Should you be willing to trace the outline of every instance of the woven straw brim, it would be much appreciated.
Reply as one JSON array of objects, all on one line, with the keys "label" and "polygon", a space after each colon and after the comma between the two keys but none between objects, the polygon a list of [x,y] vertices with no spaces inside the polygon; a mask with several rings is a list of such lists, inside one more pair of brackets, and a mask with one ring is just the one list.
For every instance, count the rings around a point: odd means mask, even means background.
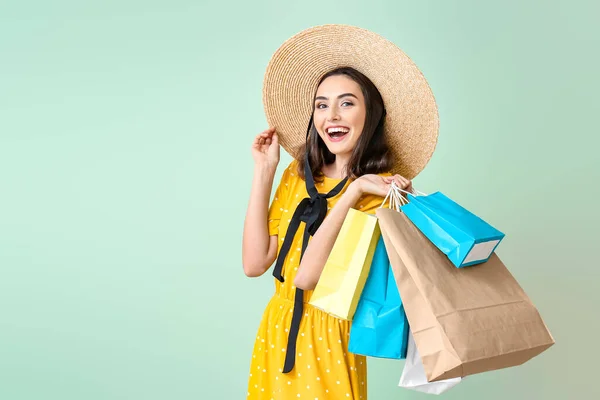
[{"label": "woven straw brim", "polygon": [[381,93],[387,113],[385,124],[386,139],[393,153],[395,162],[391,172],[412,179],[426,166],[436,147],[439,128],[439,116],[433,93],[422,73],[411,59],[396,45],[379,35],[364,29],[347,25],[331,24],[309,28],[293,36],[283,43],[273,55],[266,69],[263,87],[263,102],[268,124],[276,129],[282,146],[293,158],[298,158],[305,143],[306,130],[312,110],[312,104],[319,79],[326,73],[335,68],[348,66],[356,69],[368,77]]}]

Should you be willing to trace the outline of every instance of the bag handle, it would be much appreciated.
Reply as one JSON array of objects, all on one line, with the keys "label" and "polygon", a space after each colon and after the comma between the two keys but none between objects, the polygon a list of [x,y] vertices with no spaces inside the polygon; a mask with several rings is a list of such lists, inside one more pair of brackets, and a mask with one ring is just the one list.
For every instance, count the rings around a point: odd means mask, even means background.
[{"label": "bag handle", "polygon": [[392,182],[390,189],[387,194],[379,208],[382,208],[386,203],[389,197],[390,209],[394,209],[400,213],[400,207],[408,203],[408,202],[399,192],[401,189],[397,186],[395,182]]},{"label": "bag handle", "polygon": [[408,194],[410,194],[418,196],[427,196],[429,195],[425,193],[420,191],[413,188],[412,192],[407,191],[399,188],[399,187],[396,186],[396,190],[403,193]]}]

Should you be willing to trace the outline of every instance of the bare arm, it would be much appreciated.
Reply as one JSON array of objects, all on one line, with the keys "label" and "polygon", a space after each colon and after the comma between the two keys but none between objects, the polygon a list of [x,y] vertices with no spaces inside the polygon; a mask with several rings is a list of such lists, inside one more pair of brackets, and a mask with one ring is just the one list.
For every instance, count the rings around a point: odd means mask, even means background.
[{"label": "bare arm", "polygon": [[362,194],[363,193],[356,181],[351,183],[320,226],[307,247],[303,256],[294,281],[294,285],[301,289],[307,290],[311,290],[315,288],[328,257],[332,249],[348,211],[356,204]]},{"label": "bare arm", "polygon": [[270,128],[255,137],[252,146],[252,153],[255,163],[254,173],[250,197],[244,224],[242,250],[242,260],[244,273],[250,277],[256,277],[264,274],[276,258],[277,250],[277,236],[269,236],[268,219],[269,199],[277,166],[279,162],[279,149],[278,136],[274,128]]},{"label": "bare arm", "polygon": [[412,189],[411,181],[398,175],[391,177],[384,177],[372,174],[362,176],[350,184],[316,232],[306,249],[300,264],[294,283],[299,288],[306,290],[313,290],[316,286],[349,209],[353,208],[363,194],[371,194],[384,198],[390,189],[392,181],[396,182],[401,189]]},{"label": "bare arm", "polygon": [[270,194],[272,189],[275,172],[275,168],[269,166],[256,164],[249,203],[244,224],[242,254],[244,271],[247,276],[252,277],[262,276],[275,260],[277,251],[277,236],[269,236],[268,227],[268,211]]}]

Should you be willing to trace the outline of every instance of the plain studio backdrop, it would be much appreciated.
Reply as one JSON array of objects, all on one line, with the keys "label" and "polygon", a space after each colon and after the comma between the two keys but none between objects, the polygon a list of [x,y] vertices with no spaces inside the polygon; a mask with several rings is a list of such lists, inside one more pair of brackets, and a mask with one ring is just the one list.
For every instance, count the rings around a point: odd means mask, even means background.
[{"label": "plain studio backdrop", "polygon": [[[256,280],[244,277],[241,262],[242,229],[253,171],[250,143],[255,135],[267,128],[262,103],[262,79],[270,56],[286,38],[312,25],[343,23],[370,29],[399,45],[422,70],[434,91],[440,114],[440,135],[437,150],[425,171],[415,179],[415,186],[426,193],[440,190],[508,234],[498,253],[541,312],[557,344],[523,366],[472,376],[444,396],[448,399],[598,399],[597,372],[600,342],[598,248],[600,160],[598,135],[600,49],[599,7],[596,1],[377,1],[227,2],[113,0],[84,2],[71,0],[37,1],[0,2],[0,400],[245,399],[252,347],[263,310],[274,289],[271,271]],[[397,388],[403,362],[369,359],[369,399],[425,399],[425,395]],[[283,151],[278,177],[291,158]]]}]

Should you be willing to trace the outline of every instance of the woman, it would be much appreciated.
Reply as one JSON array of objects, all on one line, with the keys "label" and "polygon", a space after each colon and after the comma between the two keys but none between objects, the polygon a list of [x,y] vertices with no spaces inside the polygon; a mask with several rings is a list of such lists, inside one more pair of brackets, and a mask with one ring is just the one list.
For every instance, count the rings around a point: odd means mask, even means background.
[{"label": "woman", "polygon": [[[304,144],[293,150],[290,144],[293,134],[286,135],[288,146],[296,158],[286,167],[270,207],[268,203],[279,158],[279,133],[272,127],[256,137],[252,145],[255,171],[243,236],[243,265],[246,276],[255,277],[264,274],[275,260],[275,294],[267,306],[258,331],[251,362],[248,390],[248,399],[282,399],[301,398],[320,399],[367,399],[367,369],[365,357],[347,352],[351,322],[336,318],[307,304],[315,287],[347,213],[351,207],[372,214],[381,204],[393,181],[404,190],[412,190],[410,178],[391,173],[398,165],[393,158],[398,149],[389,147],[390,132],[386,128],[386,103],[379,90],[367,76],[352,67],[332,68],[318,80],[310,107],[312,111]],[[323,33],[333,35],[341,29],[356,33],[356,28],[333,25],[307,30],[322,41]],[[300,66],[292,57],[287,59],[291,65]]]}]

